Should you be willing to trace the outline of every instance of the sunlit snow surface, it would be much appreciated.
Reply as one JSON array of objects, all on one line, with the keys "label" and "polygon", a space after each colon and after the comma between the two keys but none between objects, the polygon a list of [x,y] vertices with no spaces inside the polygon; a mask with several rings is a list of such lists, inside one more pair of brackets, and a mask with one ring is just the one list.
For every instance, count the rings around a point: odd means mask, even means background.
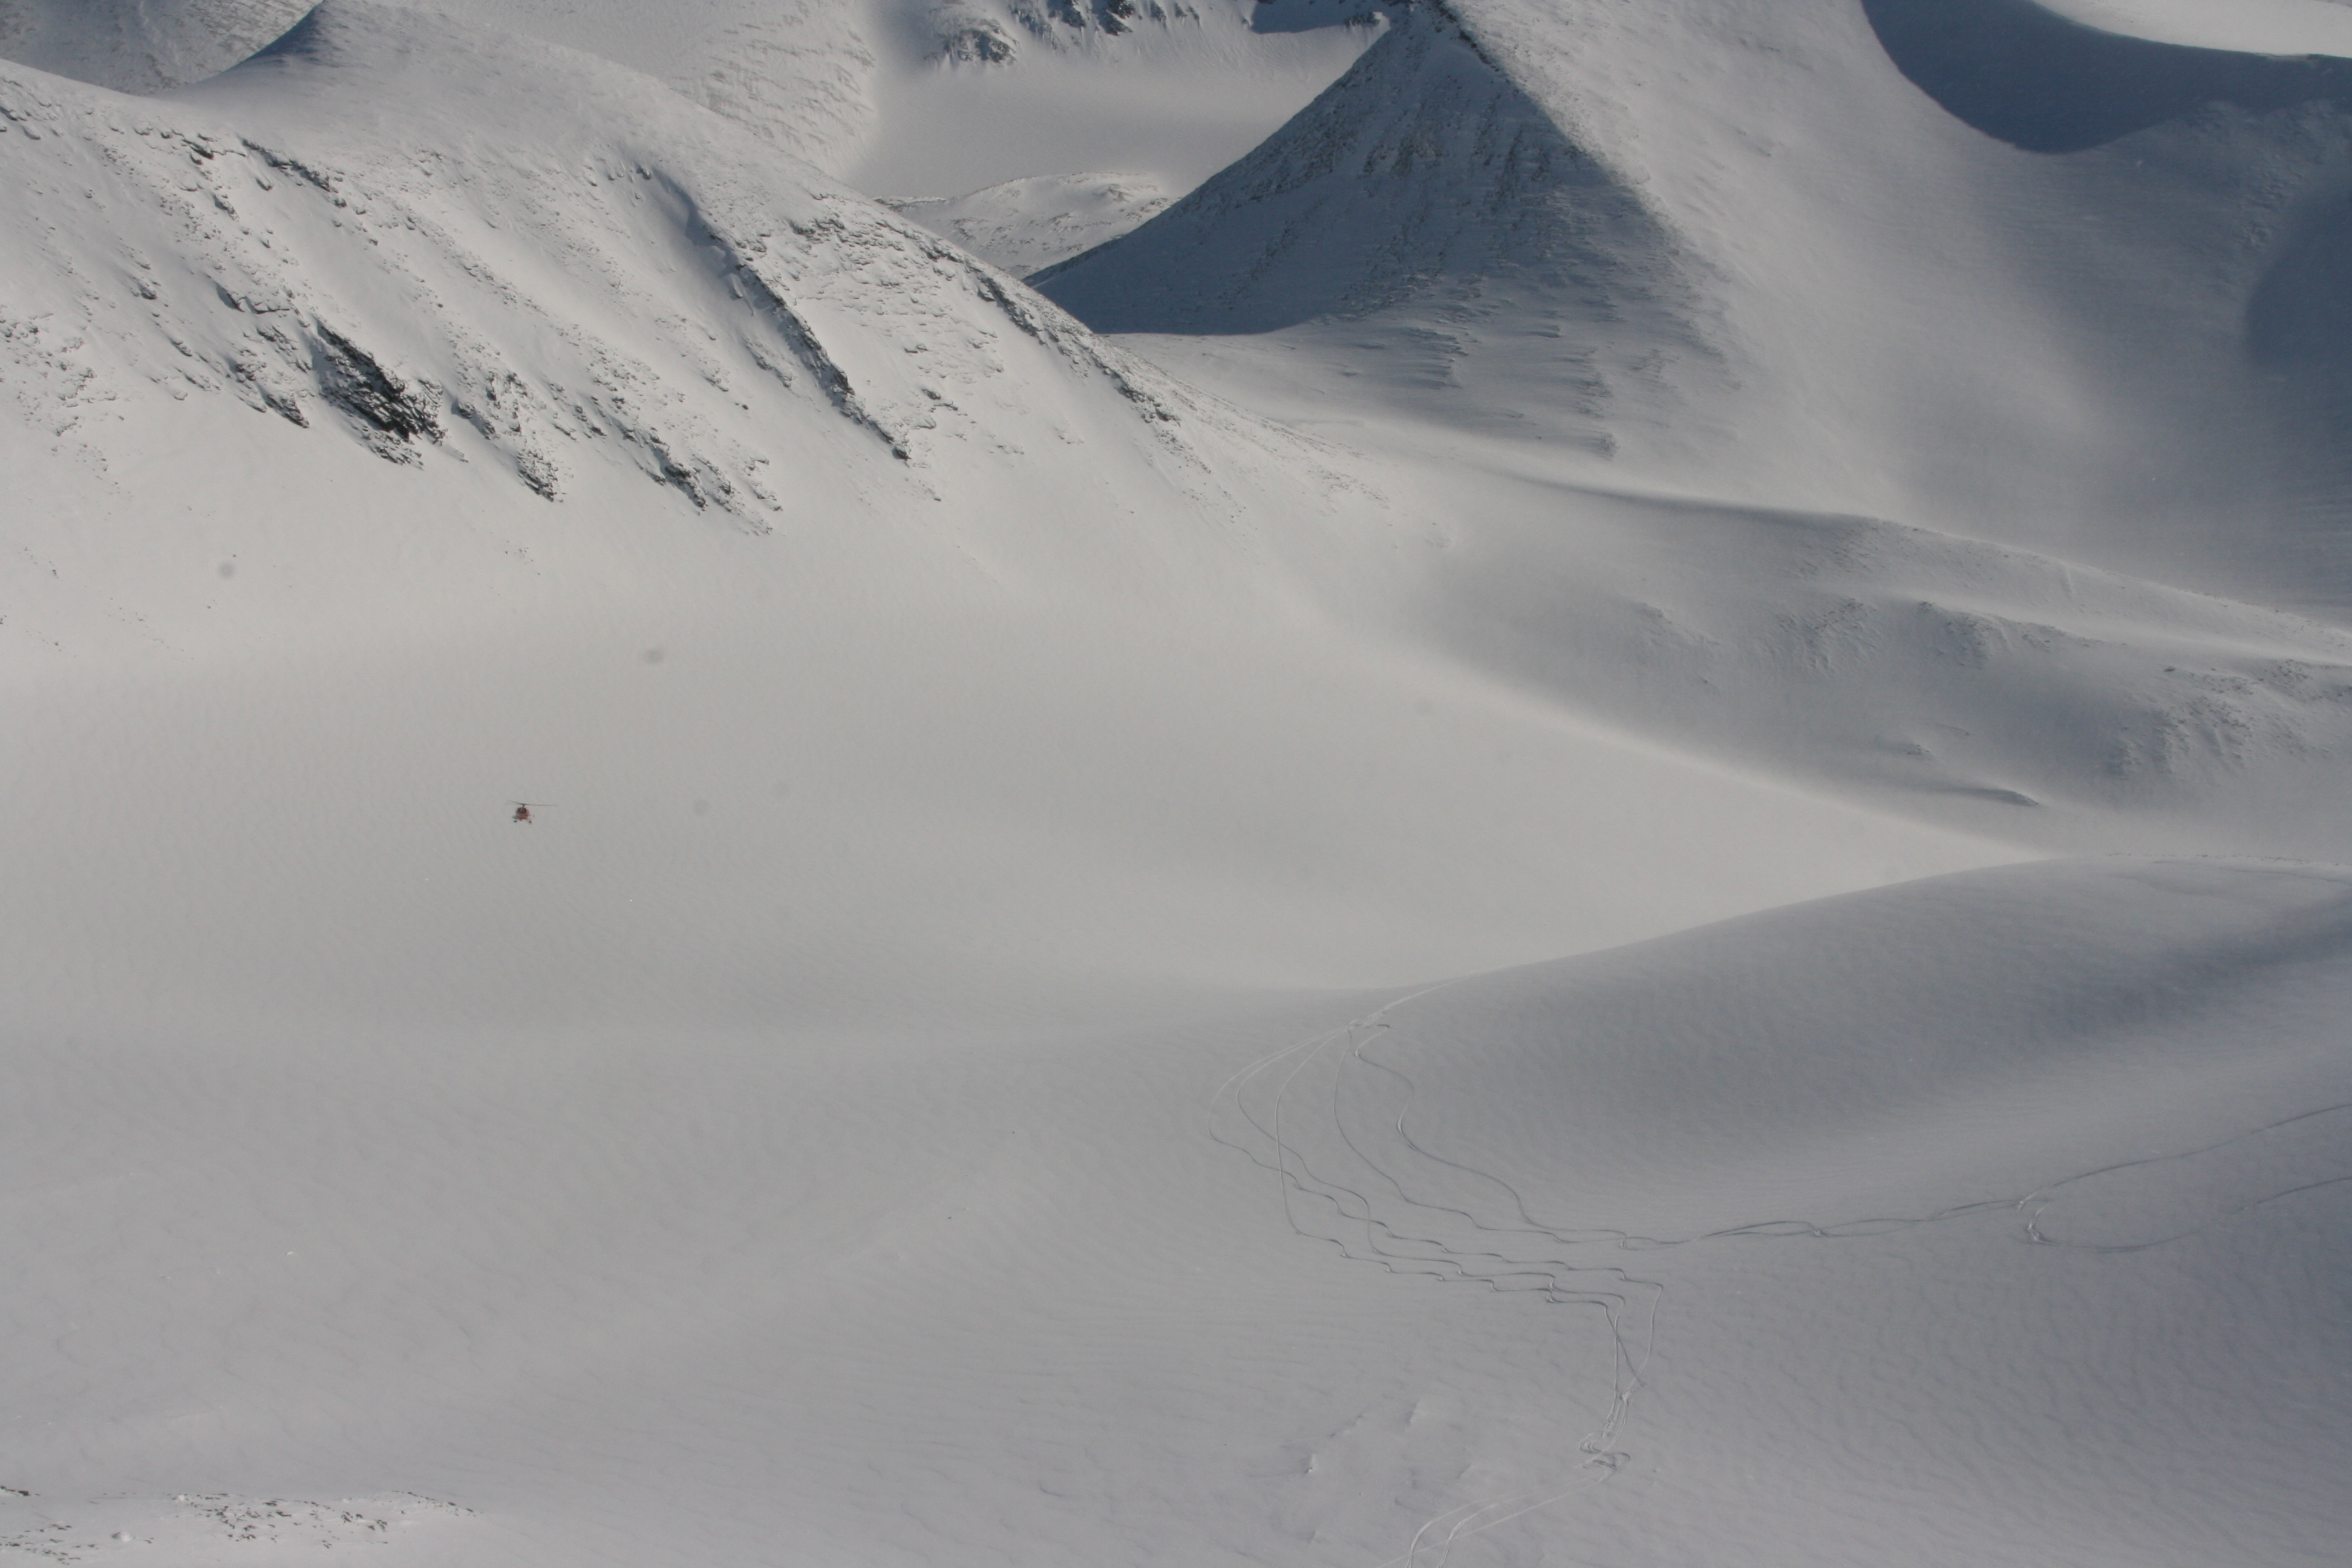
[{"label": "sunlit snow surface", "polygon": [[2049,10],[2090,26],[2168,43],[2278,55],[2352,55],[2352,10],[2340,0],[2050,0]]},{"label": "sunlit snow surface", "polygon": [[2338,5],[1995,0],[1463,1],[1384,22],[1343,6],[483,3],[440,11],[333,0],[237,70],[262,5],[1,5],[0,332],[0,1563],[771,1564],[1949,1565],[2336,1564],[2352,1527],[2352,833],[2343,239],[2352,118],[2326,55]]},{"label": "sunlit snow surface", "polygon": [[958,196],[914,198],[889,202],[896,210],[1018,277],[1084,252],[1134,227],[1169,205],[1173,195],[1150,176],[1083,174],[1024,178]]}]

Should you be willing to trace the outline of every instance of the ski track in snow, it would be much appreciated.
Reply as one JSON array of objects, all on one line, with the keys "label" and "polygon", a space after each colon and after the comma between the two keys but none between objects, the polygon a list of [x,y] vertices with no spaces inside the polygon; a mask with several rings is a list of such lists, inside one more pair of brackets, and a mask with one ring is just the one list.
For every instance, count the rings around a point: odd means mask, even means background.
[{"label": "ski track in snow", "polygon": [[[1388,1182],[1401,1206],[1378,1214],[1370,1192],[1317,1176],[1305,1152],[1285,1136],[1285,1109],[1298,1078],[1336,1050],[1346,1064],[1368,1066],[1363,1048],[1387,1028],[1391,1015],[1457,982],[1446,982],[1409,994],[1328,1031],[1295,1043],[1250,1065],[1221,1085],[1212,1103],[1213,1136],[1277,1174],[1286,1221],[1297,1236],[1331,1244],[1346,1256],[1377,1263],[1389,1271],[1481,1283],[1493,1291],[1536,1292],[1552,1305],[1597,1309],[1605,1318],[1614,1347],[1616,1369],[1603,1422],[1581,1439],[1569,1481],[1548,1495],[1461,1505],[1425,1521],[1402,1552],[1379,1568],[1444,1568],[1456,1542],[1539,1510],[1607,1480],[1629,1457],[1617,1445],[1654,1343],[1656,1315],[1665,1287],[1608,1265],[1580,1265],[1563,1258],[1546,1264],[1453,1246],[1412,1222],[1423,1215],[1461,1222],[1478,1233],[1545,1238],[1569,1247],[1571,1239],[1528,1222],[1524,1230],[1492,1232],[1466,1209],[1420,1205],[1365,1152],[1341,1115],[1336,1078],[1330,1095],[1331,1128],[1351,1152]],[[1362,1226],[1360,1247],[1342,1229],[1321,1231],[1302,1224],[1295,1198],[1319,1200],[1339,1219]],[[1271,1095],[1264,1095],[1261,1079],[1273,1081]]]},{"label": "ski track in snow", "polygon": [[[1684,1237],[1660,1237],[1613,1228],[1559,1229],[1538,1222],[1519,1190],[1497,1175],[1434,1153],[1416,1142],[1408,1125],[1413,1080],[1365,1053],[1412,1004],[1465,984],[1465,976],[1421,988],[1254,1061],[1221,1083],[1210,1102],[1211,1136],[1276,1175],[1285,1219],[1295,1234],[1388,1271],[1484,1286],[1493,1292],[1533,1292],[1553,1306],[1598,1310],[1607,1324],[1617,1363],[1602,1423],[1577,1443],[1577,1458],[1557,1489],[1461,1504],[1427,1519],[1402,1551],[1376,1568],[1446,1568],[1455,1543],[1548,1509],[1609,1480],[1634,1458],[1622,1444],[1657,1342],[1669,1284],[1634,1275],[1620,1264],[1576,1261],[1581,1249],[1657,1251],[1737,1240],[1861,1239],[1972,1216],[2006,1213],[2018,1217],[2018,1239],[2041,1247],[2103,1253],[2137,1252],[2173,1244],[2273,1202],[2352,1183],[2351,1170],[2229,1201],[2188,1228],[2140,1241],[2108,1243],[2050,1235],[2044,1223],[2073,1189],[2127,1171],[2181,1166],[2295,1131],[2344,1132],[2352,1121],[2352,1101],[2305,1110],[2193,1148],[2106,1164],[2053,1180],[2021,1194],[1960,1203],[1927,1214],[1825,1221],[1795,1218],[1758,1221]],[[1465,1205],[1416,1197],[1393,1156],[1384,1164],[1374,1142],[1390,1134],[1405,1154],[1500,1194],[1512,1223],[1495,1224]],[[1344,1076],[1357,1069],[1384,1074],[1403,1087],[1404,1102],[1383,1126],[1349,1126],[1342,1091]],[[1381,1184],[1350,1184],[1317,1173],[1302,1139],[1326,1131]],[[1311,1132],[1299,1131],[1300,1111],[1289,1109],[1302,1075],[1329,1067],[1322,1092],[1300,1096]],[[1325,1229],[1302,1221],[1300,1199],[1324,1206],[1339,1224]],[[1534,1243],[1536,1255],[1504,1245],[1514,1240]]]}]

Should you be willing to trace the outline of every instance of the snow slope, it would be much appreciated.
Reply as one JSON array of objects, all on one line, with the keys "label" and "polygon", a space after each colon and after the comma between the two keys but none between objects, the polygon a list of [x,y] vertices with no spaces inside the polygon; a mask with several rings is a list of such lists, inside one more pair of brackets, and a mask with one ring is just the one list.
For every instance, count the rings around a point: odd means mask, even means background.
[{"label": "snow slope", "polygon": [[1173,347],[1170,363],[1276,410],[1286,365],[1348,388],[1337,405],[1359,419],[1521,436],[1565,447],[1566,470],[1689,495],[1896,518],[2189,586],[2337,614],[2346,596],[2335,237],[2345,165],[2344,67],[2194,50],[2084,29],[2021,0],[1807,0],[1767,7],[1700,0],[1637,7],[1468,0],[1423,10],[1274,139],[1143,228],[1038,280],[1092,325],[1114,332],[1224,334],[1217,345]]},{"label": "snow slope", "polygon": [[1017,277],[1085,251],[1139,225],[1169,205],[1172,196],[1150,177],[1084,174],[1035,177],[1013,181],[961,196],[895,200],[885,204]]},{"label": "snow slope", "polygon": [[2231,0],[2227,5],[2210,0],[2048,0],[2046,8],[2066,18],[2102,30],[2178,45],[2275,55],[2352,55],[2352,17],[2338,0]]},{"label": "snow slope", "polygon": [[270,43],[300,18],[308,7],[299,0],[0,0],[0,58],[128,92],[149,93],[194,81],[228,68]]},{"label": "snow slope", "polygon": [[[575,0],[469,0],[462,11],[476,21],[593,53],[647,72],[802,156],[819,162],[871,129],[870,80],[877,63],[861,21],[861,7],[816,0],[686,0],[656,9]],[[0,58],[127,92],[147,94],[203,80],[239,63],[279,37],[312,7],[300,0],[0,0]]]},{"label": "snow slope", "polygon": [[1257,1063],[1220,1099],[1219,1132],[1281,1178],[1286,1215],[1302,1232],[1391,1273],[1475,1285],[1573,1321],[1590,1337],[1580,1431],[1563,1411],[1540,1441],[1426,1493],[1423,1557],[1493,1530],[1477,1561],[1703,1558],[1732,1541],[1756,1563],[2149,1563],[2225,1555],[2272,1563],[2329,1562],[2343,1538],[2345,1228],[2352,1198],[2352,1058],[2334,1021],[2343,995],[2347,883],[2342,872],[2252,865],[2112,862],[2021,868],[1823,901],[1563,963],[1468,980],[1400,1002]]},{"label": "snow slope", "polygon": [[873,195],[930,196],[1030,178],[1127,168],[1187,189],[1258,141],[1335,78],[1379,29],[1376,7],[1316,7],[1311,27],[1260,30],[1253,0],[699,0],[657,7],[612,0],[471,0],[466,14],[487,23],[599,55],[660,78],[686,95]]},{"label": "snow slope", "polygon": [[1255,145],[1346,70],[1385,26],[1378,8],[1277,0],[1298,9],[1300,26],[1261,26],[1274,9],[1248,0],[952,0],[937,7],[913,6],[899,14],[896,47],[877,79],[877,131],[840,172],[862,191],[897,198],[972,193],[1015,179],[1114,173],[1147,176],[1177,194],[1190,189]]},{"label": "snow slope", "polygon": [[[1378,8],[1292,0],[1277,22],[1249,0],[1052,6],[919,0],[872,6],[851,0],[706,0],[654,7],[616,0],[469,0],[461,13],[475,22],[598,56],[647,74],[794,156],[858,183],[1017,275],[1122,233],[1255,142],[1340,72],[1385,22]],[[0,58],[135,94],[190,84],[232,67],[285,33],[309,8],[294,0],[102,0],[88,6],[47,0],[0,0]],[[1142,173],[1101,174],[1106,158]],[[934,195],[977,185],[961,198]]]},{"label": "snow slope", "polygon": [[874,79],[881,64],[865,5],[836,0],[681,0],[657,7],[572,0],[468,0],[462,12],[472,20],[593,54],[646,73],[793,154],[831,171],[874,131]]},{"label": "snow slope", "polygon": [[6,1112],[14,1181],[11,1330],[58,1353],[11,1363],[8,1523],[111,1560],[101,1525],[199,1563],[255,1560],[208,1519],[279,1499],[281,1542],[310,1517],[336,1545],[258,1561],[336,1561],[407,1493],[417,1522],[375,1551],[385,1563],[1101,1563],[1679,1561],[1737,1550],[1757,1563],[2140,1563],[2218,1554],[2277,1565],[2334,1562],[2343,1519],[2346,883],[2342,874],[2260,865],[2105,863],[2021,868],[1859,895],[1425,994],[1176,1008],[1118,1025],[904,1029],[577,1025],[559,1031],[180,1026],[25,1038]]},{"label": "snow slope", "polygon": [[[789,510],[761,473],[833,467],[841,447],[920,465],[941,443],[1007,446],[1012,400],[991,397],[990,383],[1023,379],[1013,366],[1109,392],[1107,407],[1150,448],[1182,447],[1171,429],[1176,393],[1005,281],[629,72],[393,9],[345,6],[315,14],[262,58],[163,107],[68,91],[20,75],[10,85],[17,244],[29,252],[12,314],[14,353],[37,418],[83,426],[121,421],[120,402],[225,394],[298,425],[347,426],[382,457],[401,463],[487,458],[542,495],[561,494],[570,450],[621,459],[758,527]],[[488,107],[425,127],[408,123],[403,94],[478,96]],[[796,412],[779,424],[753,413],[755,394]],[[795,460],[790,443],[825,440],[825,461]],[[576,95],[596,105],[590,127],[561,108]],[[61,223],[59,198],[79,194],[85,206]]]},{"label": "snow slope", "polygon": [[[892,952],[927,951],[964,978],[1090,971],[1131,980],[1322,984],[1519,960],[1830,889],[2016,855],[1980,828],[1926,828],[1647,748],[1480,676],[1424,639],[1392,637],[1413,514],[1332,468],[1328,450],[1188,394],[989,269],[633,74],[402,9],[336,5],[240,71],[159,103],[19,78],[0,154],[15,162],[10,468],[22,478],[7,618],[24,733],[44,736],[16,787],[48,826],[23,844],[17,907],[26,973],[54,963],[79,1008],[163,994],[237,1010],[353,951],[333,1005],[390,1009],[426,974],[460,1011],[570,1004],[581,955],[721,925],[621,988],[628,1012],[677,1006],[680,992],[897,994]],[[188,912],[289,832],[325,905],[264,891],[192,945]],[[515,883],[506,797],[551,803],[552,884]],[[482,938],[554,899],[582,917],[581,938],[521,962]],[[131,713],[167,768],[113,769],[89,712]],[[717,858],[682,882],[661,869],[677,830]],[[1726,861],[1758,820],[1783,823],[1786,848]],[[1459,769],[1463,747],[1515,760],[1505,782]],[[158,797],[180,771],[213,779],[182,805]],[[351,810],[410,826],[346,841]],[[1210,672],[1232,696],[1207,703],[1183,694]],[[106,931],[116,959],[73,958]],[[1651,880],[1659,852],[1687,874]]]},{"label": "snow slope", "polygon": [[[488,548],[533,561],[566,534],[541,500],[665,487],[693,509],[807,541],[950,510],[967,521],[949,553],[1027,570],[1161,595],[1180,578],[1216,594],[1238,574],[1344,624],[1469,660],[1607,726],[1875,798],[1973,834],[2048,846],[2338,854],[2344,827],[2315,785],[2350,745],[2342,637],[2314,624],[1867,523],[1675,508],[1489,478],[1475,509],[1411,470],[1336,477],[1333,452],[1219,409],[1093,340],[1003,279],[845,193],[786,174],[751,142],[634,76],[473,35],[462,62],[421,53],[397,12],[320,18],[266,59],[187,99],[188,130],[147,107],[26,82],[7,153],[21,159],[26,291],[10,309],[14,388],[65,504],[27,517],[12,631],[77,655],[99,640],[201,647],[235,529],[190,574],[133,531],[93,558],[89,514],[193,495],[169,446],[126,445],[117,432],[183,416],[283,431],[305,457],[271,483],[299,515],[313,484],[371,484],[382,458],[468,494],[495,480],[500,521],[423,535],[427,584],[448,550]],[[431,79],[508,106],[504,122],[447,121],[422,160],[407,121],[367,114]],[[373,614],[363,578],[282,608],[307,627]],[[625,135],[566,123],[562,104],[604,94]],[[78,189],[108,193],[101,223],[48,216]],[[1757,571],[1726,578],[1717,552],[1735,539]],[[1202,508],[1232,517],[1221,538],[1202,534]],[[1053,518],[1129,519],[1123,525],[1037,526]],[[188,437],[227,452],[253,437]],[[224,469],[222,508],[249,475]],[[80,493],[96,468],[113,490]]]},{"label": "snow slope", "polygon": [[[1055,279],[1149,279],[1193,334],[1108,342],[985,260],[860,195],[642,47],[766,73],[844,58],[830,22],[751,47],[652,6],[541,7],[576,48],[419,7],[331,0],[257,60],[160,97],[0,69],[0,1062],[1,1561],[280,1564],[1198,1563],[2323,1564],[2342,1555],[2352,883],[2340,779],[2352,747],[2352,645],[2279,541],[2326,543],[2328,512],[2033,513],[1970,512],[1971,431],[2000,374],[2064,378],[2114,442],[1999,448],[2020,489],[2091,495],[2216,363],[2233,274],[2179,269],[2297,122],[2321,146],[2333,110],[2209,110],[2147,131],[2188,160],[2117,273],[2067,295],[2020,245],[2056,188],[2123,189],[2123,153],[2027,153],[1937,108],[1853,7],[1492,7],[1405,22],[1266,151]],[[1013,61],[911,65],[870,13],[873,126],[993,187],[932,215],[1022,258],[1118,122],[1201,162],[1304,73],[1190,89],[1260,56],[1235,16],[1189,37],[1102,7]],[[2093,365],[2135,287],[2183,363]],[[2282,431],[2285,481],[2320,486],[2305,437]]]},{"label": "snow slope", "polygon": [[[1263,26],[1252,0],[1098,0],[1091,6],[969,0],[686,0],[654,7],[622,0],[468,0],[457,10],[472,21],[595,55],[648,74],[789,153],[886,195],[1087,172],[1107,155],[1187,188],[1260,139],[1339,73],[1380,28],[1378,7],[1292,0],[1281,24]],[[194,82],[229,68],[278,37],[310,8],[291,0],[0,0],[0,58],[125,91],[146,93]]]}]

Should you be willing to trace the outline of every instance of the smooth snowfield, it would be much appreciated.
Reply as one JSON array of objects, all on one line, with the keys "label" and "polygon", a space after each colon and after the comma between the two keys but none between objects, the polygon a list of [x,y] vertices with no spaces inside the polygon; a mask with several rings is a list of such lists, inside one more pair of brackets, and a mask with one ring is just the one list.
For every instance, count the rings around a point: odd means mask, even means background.
[{"label": "smooth snowfield", "polygon": [[[2249,53],[2333,7],[2083,4],[1463,0],[1383,24],[1336,5],[592,3],[325,4],[244,65],[220,3],[1,7],[0,236],[0,1563],[455,1565],[1782,1565],[2335,1564],[2352,1529],[2352,832],[2335,259],[2347,139],[2330,63]],[[2100,90],[2047,101],[1995,68],[2017,37],[2068,39]]]},{"label": "smooth snowfield", "polygon": [[[11,1513],[165,1543],[195,1540],[182,1496],[457,1502],[381,1546],[385,1562],[1387,1562],[1454,1534],[1454,1561],[1687,1560],[1733,1541],[1766,1563],[2141,1563],[2230,1553],[2276,1564],[2332,1562],[2343,1531],[2347,1059],[2339,1025],[2352,975],[2344,876],[2265,867],[2120,863],[2019,868],[1856,896],[1436,992],[1163,1012],[1152,1027],[746,1028],[192,1026],[26,1037],[9,1108],[11,1165],[41,1196],[12,1207],[15,1331],[53,1350],[14,1374]],[[289,1526],[275,1561],[319,1561]]]}]

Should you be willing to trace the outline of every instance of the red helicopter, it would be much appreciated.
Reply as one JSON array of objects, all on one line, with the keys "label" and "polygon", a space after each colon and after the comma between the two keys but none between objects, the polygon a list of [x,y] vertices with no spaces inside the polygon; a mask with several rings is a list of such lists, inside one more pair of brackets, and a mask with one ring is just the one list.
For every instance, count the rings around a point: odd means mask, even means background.
[{"label": "red helicopter", "polygon": [[514,808],[510,821],[519,824],[529,824],[534,822],[533,810],[534,806],[544,810],[551,803],[530,803],[511,799],[509,803]]}]

